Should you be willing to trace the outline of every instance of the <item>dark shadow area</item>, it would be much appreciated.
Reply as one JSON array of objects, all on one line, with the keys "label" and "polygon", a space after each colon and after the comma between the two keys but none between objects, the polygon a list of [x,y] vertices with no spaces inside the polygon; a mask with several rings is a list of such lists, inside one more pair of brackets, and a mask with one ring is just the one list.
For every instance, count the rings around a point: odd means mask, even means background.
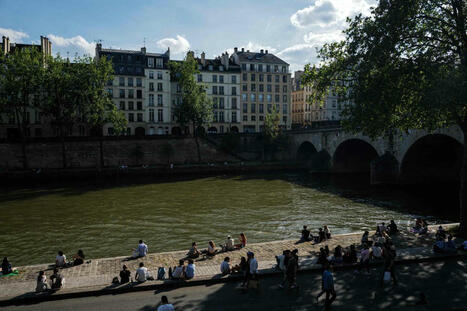
[{"label": "dark shadow area", "polygon": [[306,162],[310,159],[313,154],[317,153],[317,151],[314,145],[311,143],[307,141],[305,142],[303,142],[298,149],[297,154],[297,160],[301,162]]},{"label": "dark shadow area", "polygon": [[370,163],[379,156],[376,151],[369,143],[359,139],[350,139],[341,143],[337,148],[334,154],[333,159],[333,171],[337,172],[350,173],[359,173],[370,172]]}]

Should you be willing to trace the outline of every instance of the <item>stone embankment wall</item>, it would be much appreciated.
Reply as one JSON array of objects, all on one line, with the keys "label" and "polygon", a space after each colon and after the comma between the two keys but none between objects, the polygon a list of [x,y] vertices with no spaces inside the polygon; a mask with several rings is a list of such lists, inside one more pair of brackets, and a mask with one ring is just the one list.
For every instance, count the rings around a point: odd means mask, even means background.
[{"label": "stone embankment wall", "polygon": [[[189,137],[144,137],[138,138],[133,137],[129,138],[104,138],[102,146],[105,167],[116,167],[122,165],[134,166],[149,165],[166,165],[170,163],[178,164],[198,162],[197,148],[194,139]],[[97,167],[100,162],[100,144],[98,139],[86,138],[88,139],[68,139],[65,144],[67,168],[90,168]],[[63,168],[62,153],[62,144],[59,140],[45,139],[27,143],[26,151],[29,168]],[[22,148],[20,143],[0,143],[0,169],[22,169]],[[204,139],[199,139],[202,162],[211,162],[240,161],[234,157],[224,152]],[[168,145],[170,145],[173,152],[168,157]]]}]

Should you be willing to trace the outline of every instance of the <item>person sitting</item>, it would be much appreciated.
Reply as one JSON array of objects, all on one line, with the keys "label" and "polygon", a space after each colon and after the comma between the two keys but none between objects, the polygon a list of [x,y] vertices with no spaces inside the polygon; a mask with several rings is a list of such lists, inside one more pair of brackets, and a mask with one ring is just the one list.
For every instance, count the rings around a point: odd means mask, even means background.
[{"label": "person sitting", "polygon": [[230,264],[230,259],[229,257],[225,257],[223,262],[222,262],[220,266],[220,270],[222,275],[227,275],[231,273],[232,272]]},{"label": "person sitting", "polygon": [[50,277],[51,283],[51,289],[57,290],[63,287],[64,283],[64,279],[60,273],[59,272],[58,268],[55,268],[54,271],[53,275]]},{"label": "person sitting", "polygon": [[130,281],[131,272],[128,269],[126,265],[123,265],[122,270],[121,269],[119,276],[120,274],[120,283],[122,284],[129,283]]},{"label": "person sitting", "polygon": [[187,280],[191,279],[195,277],[195,273],[196,267],[193,260],[192,259],[188,259],[188,264],[185,270],[185,276]]},{"label": "person sitting", "polygon": [[350,247],[350,249],[346,249],[346,251],[343,257],[343,262],[349,264],[353,264],[357,262],[357,255],[355,247],[356,246],[352,244]]},{"label": "person sitting", "polygon": [[310,234],[311,234],[309,230],[308,230],[306,225],[304,225],[302,230],[301,233],[301,237],[300,241],[305,241],[303,242],[313,240],[313,238],[312,235],[310,239]]},{"label": "person sitting", "polygon": [[73,266],[75,266],[80,265],[84,263],[85,256],[82,250],[78,250],[77,254],[73,255]]},{"label": "person sitting", "polygon": [[332,263],[339,264],[341,264],[343,261],[343,250],[341,246],[339,245],[337,245],[334,250],[333,258],[332,259]]},{"label": "person sitting", "polygon": [[372,245],[371,248],[371,258],[377,260],[382,259],[382,249],[381,247],[376,245]]},{"label": "person sitting", "polygon": [[451,239],[453,238],[451,234],[448,235],[448,240],[445,244],[445,252],[452,253],[458,252],[455,244],[453,240]]},{"label": "person sitting", "polygon": [[241,243],[236,245],[237,248],[242,248],[246,247],[247,243],[247,239],[245,234],[242,232],[241,234],[240,232],[240,236],[239,238],[240,242]]},{"label": "person sitting", "polygon": [[318,241],[316,242],[320,243],[322,242],[326,239],[325,234],[325,233],[322,228],[319,228],[318,237]]},{"label": "person sitting", "polygon": [[436,238],[440,238],[444,240],[446,237],[446,232],[443,228],[442,226],[439,226],[437,231],[435,235]]},{"label": "person sitting", "polygon": [[3,261],[2,262],[2,275],[6,275],[12,273],[13,271],[10,262],[9,262],[7,257],[4,257]]},{"label": "person sitting", "polygon": [[56,257],[55,266],[58,267],[65,267],[67,265],[66,258],[66,257],[62,251],[58,251],[58,255]]},{"label": "person sitting", "polygon": [[362,234],[361,243],[362,245],[367,244],[368,244],[369,240],[369,231],[365,231],[363,235]]},{"label": "person sitting", "polygon": [[144,240],[139,240],[139,242],[138,247],[134,250],[132,258],[139,258],[144,257],[146,256],[148,251],[148,246],[142,241]]},{"label": "person sitting", "polygon": [[161,304],[157,309],[157,311],[173,311],[175,310],[173,305],[168,302],[168,298],[165,295],[161,297]]},{"label": "person sitting", "polygon": [[175,267],[172,270],[172,267],[169,268],[169,278],[172,279],[184,279],[185,277],[185,269],[184,260],[182,259],[179,260],[179,265]]},{"label": "person sitting", "polygon": [[323,228],[324,234],[325,232],[325,237],[326,239],[330,239],[331,238],[331,234],[329,229],[328,229],[327,225],[324,225]]},{"label": "person sitting", "polygon": [[443,253],[445,249],[445,240],[441,238],[439,236],[433,246],[433,252],[438,253]]},{"label": "person sitting", "polygon": [[384,235],[383,235],[376,237],[375,245],[378,246],[382,247],[386,242],[387,240]]},{"label": "person sitting", "polygon": [[197,248],[197,243],[193,241],[192,246],[187,254],[188,257],[194,259],[199,257],[200,255],[200,253]]},{"label": "person sitting", "polygon": [[391,235],[397,234],[399,230],[398,229],[397,225],[394,220],[391,220],[390,223],[387,228],[388,234]]},{"label": "person sitting", "polygon": [[427,234],[428,230],[428,225],[426,221],[422,219],[421,222],[422,222],[422,226],[420,231],[419,234]]},{"label": "person sitting", "polygon": [[148,277],[148,269],[145,267],[143,262],[141,262],[139,263],[139,267],[136,271],[135,278],[139,283],[142,283],[146,281]]},{"label": "person sitting", "polygon": [[324,251],[326,255],[326,257],[329,257],[330,255],[330,250],[328,245],[325,245],[324,250]]},{"label": "person sitting", "polygon": [[36,288],[36,292],[42,292],[47,291],[48,287],[47,282],[47,278],[44,271],[40,271],[37,279]]},{"label": "person sitting", "polygon": [[381,222],[383,223],[377,225],[376,231],[376,235],[382,236],[380,235],[384,234],[382,233],[386,231],[386,227],[384,222]]},{"label": "person sitting", "polygon": [[368,275],[370,272],[369,267],[370,255],[370,251],[368,245],[365,244],[363,248],[360,253],[360,266],[358,270],[359,271],[360,271],[365,268],[366,268]]},{"label": "person sitting", "polygon": [[208,246],[206,254],[209,256],[215,256],[217,252],[217,250],[214,242],[212,240],[208,242]]},{"label": "person sitting", "polygon": [[225,243],[224,249],[227,251],[231,251],[235,249],[234,240],[235,239],[232,239],[230,235],[229,235],[226,240],[226,245]]},{"label": "person sitting", "polygon": [[327,264],[328,262],[327,256],[324,248],[320,248],[320,254],[319,252],[317,263],[323,265]]},{"label": "person sitting", "polygon": [[412,232],[417,233],[419,233],[422,227],[422,223],[421,218],[417,218],[415,222],[414,228],[413,226],[412,228]]},{"label": "person sitting", "polygon": [[242,256],[239,264],[233,267],[232,270],[233,271],[240,273],[244,276],[245,276],[247,269],[247,259],[243,256]]}]

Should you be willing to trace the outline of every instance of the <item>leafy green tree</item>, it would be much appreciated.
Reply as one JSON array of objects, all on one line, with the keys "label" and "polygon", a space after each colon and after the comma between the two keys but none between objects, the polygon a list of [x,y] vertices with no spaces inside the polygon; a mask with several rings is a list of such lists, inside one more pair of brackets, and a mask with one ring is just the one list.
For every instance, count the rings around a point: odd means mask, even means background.
[{"label": "leafy green tree", "polygon": [[26,136],[30,120],[29,117],[30,111],[36,104],[35,98],[40,94],[44,67],[44,56],[37,48],[25,48],[23,49],[17,49],[12,53],[0,56],[0,112],[14,118],[22,146],[22,158],[23,168],[28,168],[28,163],[26,151]]},{"label": "leafy green tree", "polygon": [[395,132],[395,130],[424,129],[430,130],[455,125],[459,126],[464,134],[464,156],[461,174],[460,207],[461,232],[467,232],[467,78],[467,6],[465,0],[381,0],[368,17],[360,15],[348,20],[348,27],[344,32],[345,40],[325,45],[319,50],[320,65],[307,65],[305,69],[304,82],[312,85],[315,91],[313,100],[323,102],[330,86],[335,90],[344,106],[342,124],[347,131],[358,132],[374,137]]},{"label": "leafy green tree", "polygon": [[212,119],[212,103],[208,98],[206,94],[206,86],[196,83],[195,76],[198,72],[197,63],[194,57],[193,52],[189,52],[183,62],[171,62],[172,76],[180,85],[181,93],[181,103],[174,108],[177,119],[181,126],[183,127],[191,124],[193,131],[193,135],[197,147],[198,161],[201,162],[201,155],[198,137],[200,133],[197,129],[209,123]]}]

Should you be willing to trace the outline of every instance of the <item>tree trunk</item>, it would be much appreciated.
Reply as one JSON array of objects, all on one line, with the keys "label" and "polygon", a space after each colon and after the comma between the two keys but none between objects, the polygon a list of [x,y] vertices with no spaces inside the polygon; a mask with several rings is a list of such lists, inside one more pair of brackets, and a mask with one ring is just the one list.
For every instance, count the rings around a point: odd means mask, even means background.
[{"label": "tree trunk", "polygon": [[460,232],[463,237],[467,237],[467,178],[467,123],[460,127],[462,128],[464,137],[464,143],[463,158],[461,171],[460,178],[460,211],[459,215],[460,223]]}]

